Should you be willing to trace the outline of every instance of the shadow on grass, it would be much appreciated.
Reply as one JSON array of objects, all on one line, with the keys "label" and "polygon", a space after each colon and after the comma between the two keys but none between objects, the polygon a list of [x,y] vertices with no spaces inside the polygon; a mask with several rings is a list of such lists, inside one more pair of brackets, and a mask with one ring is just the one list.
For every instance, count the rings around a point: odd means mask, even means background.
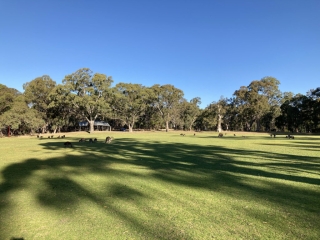
[{"label": "shadow on grass", "polygon": [[[146,169],[150,171],[148,178],[157,180],[169,185],[204,189],[227,195],[235,199],[250,199],[262,202],[271,202],[275,205],[289,210],[303,207],[303,211],[309,212],[310,219],[303,219],[303,221],[314,221],[320,215],[319,191],[313,190],[320,187],[320,158],[284,154],[272,154],[268,152],[249,150],[242,150],[216,146],[204,146],[179,143],[174,144],[154,141],[140,142],[136,139],[122,138],[111,144],[95,143],[74,143],[74,148],[66,148],[65,157],[42,160],[35,158],[9,165],[1,172],[3,181],[0,185],[0,215],[5,213],[6,208],[10,207],[10,194],[26,187],[30,178],[38,174],[39,186],[35,192],[35,196],[40,203],[46,207],[68,212],[77,207],[80,202],[87,201],[92,202],[105,212],[114,214],[133,227],[151,238],[169,238],[175,230],[175,238],[191,238],[185,233],[178,233],[174,227],[170,227],[169,219],[163,219],[163,228],[157,236],[156,226],[143,223],[133,215],[115,205],[115,201],[133,201],[142,212],[144,207],[139,201],[153,198],[146,192],[118,182],[112,182],[103,189],[96,190],[99,194],[76,181],[71,176],[81,177],[86,174],[93,174],[104,176],[112,176],[118,178],[133,175],[138,178],[145,179],[145,175],[119,167],[114,169],[113,165],[128,165],[133,169]],[[61,151],[64,143],[53,141],[40,143],[48,151]],[[0,224],[5,225],[6,217],[1,217]],[[287,230],[282,226],[274,226],[284,231]],[[307,184],[313,187],[302,187],[301,184]],[[264,159],[262,162],[256,161],[257,157]],[[245,211],[247,215],[254,214],[254,212]],[[157,215],[152,210],[149,215]]]}]

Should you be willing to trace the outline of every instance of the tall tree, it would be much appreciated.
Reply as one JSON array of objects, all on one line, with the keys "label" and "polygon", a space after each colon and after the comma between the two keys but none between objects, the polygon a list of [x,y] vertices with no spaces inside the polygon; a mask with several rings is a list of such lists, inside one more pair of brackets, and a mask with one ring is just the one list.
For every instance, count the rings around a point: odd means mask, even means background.
[{"label": "tall tree", "polygon": [[79,113],[85,119],[89,122],[90,126],[90,132],[94,132],[94,122],[98,117],[103,115],[110,111],[110,108],[107,100],[109,96],[111,83],[113,82],[111,75],[108,77],[104,74],[96,73],[93,75],[92,71],[88,68],[82,68],[71,74],[66,76],[65,77],[62,82],[64,83],[66,88],[70,91],[71,95],[68,95],[68,100],[73,106],[74,113]]},{"label": "tall tree", "polygon": [[42,126],[42,132],[44,132],[49,123],[48,108],[49,103],[50,105],[50,101],[48,98],[49,95],[52,90],[56,85],[56,82],[51,79],[48,75],[43,75],[42,77],[38,77],[33,80],[30,82],[28,82],[23,85],[25,98],[27,103],[29,106],[37,111],[39,115],[45,122],[44,126]]},{"label": "tall tree", "polygon": [[27,105],[25,101],[24,95],[18,95],[14,100],[12,107],[7,111],[1,115],[0,116],[0,128],[9,127],[10,127],[11,130],[17,134],[23,134],[32,132],[40,127],[44,125],[44,120],[41,118],[36,110],[29,107]]},{"label": "tall tree", "polygon": [[280,83],[276,78],[270,77],[265,77],[260,80],[252,81],[248,87],[242,87],[234,93],[235,98],[234,99],[235,103],[234,105],[238,107],[240,111],[240,117],[245,124],[246,130],[251,130],[253,124],[255,123],[257,132],[261,130],[261,121],[264,115],[272,113],[272,119],[274,119],[279,113],[280,101],[281,92],[279,91],[278,86]]},{"label": "tall tree", "polygon": [[183,99],[183,91],[169,84],[165,85],[160,85],[156,84],[151,87],[154,107],[158,110],[162,119],[165,124],[166,132],[170,131],[169,130],[169,123],[172,119],[176,111],[179,104]]},{"label": "tall tree", "polygon": [[59,84],[52,90],[48,97],[50,100],[49,109],[50,121],[50,125],[51,129],[54,133],[59,132],[60,132],[61,128],[64,127],[69,124],[70,117],[72,116],[73,111],[72,104],[69,100],[70,94],[71,94],[67,88],[63,85]]},{"label": "tall tree", "polygon": [[0,115],[9,110],[12,106],[16,97],[21,94],[18,90],[12,88],[8,88],[8,87],[2,84],[0,84]]},{"label": "tall tree", "polygon": [[222,126],[223,120],[225,116],[227,110],[228,104],[228,100],[225,98],[219,98],[221,99],[217,102],[214,102],[209,105],[206,109],[206,110],[211,117],[216,120],[213,121],[216,123],[216,128],[218,132],[221,132],[222,130]]},{"label": "tall tree", "polygon": [[197,119],[201,112],[199,106],[201,103],[201,99],[198,97],[191,99],[190,102],[185,101],[184,103],[183,112],[182,119],[183,117],[185,127],[190,131],[191,131],[192,127]]},{"label": "tall tree", "polygon": [[307,95],[299,94],[286,96],[285,100],[281,106],[281,115],[276,119],[276,123],[278,127],[284,130],[294,131],[299,132],[297,131],[306,132],[311,132],[311,131],[315,132],[320,130],[319,121],[320,123],[320,99],[317,94],[317,90],[310,90]]},{"label": "tall tree", "polygon": [[129,127],[129,132],[132,132],[134,125],[138,120],[144,113],[147,106],[147,102],[149,98],[149,89],[148,89],[140,84],[122,83],[118,83],[114,88],[114,95],[111,106],[114,111],[115,111],[117,116]]}]

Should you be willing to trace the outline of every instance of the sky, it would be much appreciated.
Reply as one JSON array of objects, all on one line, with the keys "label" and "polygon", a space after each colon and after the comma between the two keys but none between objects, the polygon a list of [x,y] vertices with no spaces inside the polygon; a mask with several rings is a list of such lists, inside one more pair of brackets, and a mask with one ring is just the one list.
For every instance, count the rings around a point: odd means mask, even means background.
[{"label": "sky", "polygon": [[189,101],[196,96],[201,98],[203,108],[222,97],[232,97],[234,91],[266,76],[272,76],[280,81],[279,89],[283,92],[305,93],[320,86],[320,0],[163,0],[159,1],[141,0],[119,0],[115,1],[101,0],[33,0],[29,1],[17,0],[0,0],[0,83],[23,92],[23,84],[43,75],[48,75],[59,84],[65,76],[85,67],[90,69],[95,73],[102,73],[112,77],[114,81],[113,86],[119,82],[140,84],[149,87],[155,84],[170,84],[182,90],[185,98]]}]

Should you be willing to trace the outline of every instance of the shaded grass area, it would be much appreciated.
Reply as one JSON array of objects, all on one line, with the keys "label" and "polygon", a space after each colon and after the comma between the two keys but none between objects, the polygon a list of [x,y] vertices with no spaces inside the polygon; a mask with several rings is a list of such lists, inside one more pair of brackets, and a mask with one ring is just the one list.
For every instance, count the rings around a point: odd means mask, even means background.
[{"label": "shaded grass area", "polygon": [[293,140],[255,135],[249,135],[245,138],[228,136],[221,138],[206,133],[182,137],[177,133],[112,133],[116,140],[110,144],[103,144],[104,135],[97,133],[89,137],[97,137],[99,141],[93,144],[88,142],[80,143],[76,141],[82,135],[72,135],[66,139],[73,142],[74,148],[64,148],[62,139],[39,139],[31,138],[1,139],[0,184],[0,232],[4,239],[15,237],[22,237],[26,239],[107,239],[138,239],[317,239],[320,234],[319,224],[320,220],[320,137],[303,137]]}]

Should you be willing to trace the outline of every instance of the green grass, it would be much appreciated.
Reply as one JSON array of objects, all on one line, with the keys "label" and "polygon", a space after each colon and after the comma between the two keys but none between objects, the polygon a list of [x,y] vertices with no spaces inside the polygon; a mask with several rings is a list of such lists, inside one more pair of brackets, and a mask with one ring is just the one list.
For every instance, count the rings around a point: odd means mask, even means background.
[{"label": "green grass", "polygon": [[[266,134],[248,134],[244,137],[228,134],[222,138],[218,138],[216,133],[187,133],[184,137],[178,132],[137,132],[133,133],[97,132],[93,134],[81,133],[67,133],[67,139],[39,139],[35,137],[0,138],[0,239],[20,238],[29,239],[198,239],[319,239],[320,233],[320,136],[297,136],[293,141],[280,136],[272,139]],[[98,138],[98,143],[78,142],[80,137]],[[104,144],[103,140],[109,135],[115,138],[111,144]],[[66,141],[73,141],[74,148],[65,148],[62,143]]]}]

